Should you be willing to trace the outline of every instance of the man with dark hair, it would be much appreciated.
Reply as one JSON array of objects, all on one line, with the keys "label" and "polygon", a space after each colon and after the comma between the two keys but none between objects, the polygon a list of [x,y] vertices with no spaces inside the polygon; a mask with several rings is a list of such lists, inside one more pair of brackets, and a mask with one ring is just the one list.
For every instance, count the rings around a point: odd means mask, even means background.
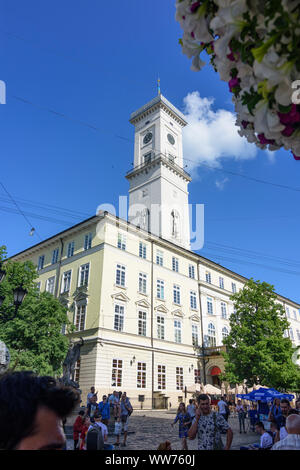
[{"label": "man with dark hair", "polygon": [[227,435],[226,444],[223,450],[229,450],[232,442],[233,434],[229,425],[225,419],[219,414],[211,410],[211,408],[208,395],[200,394],[197,398],[198,406],[194,420],[188,432],[188,438],[193,440],[198,433],[198,450],[219,450],[223,449],[223,445],[221,437],[221,433],[226,433]]},{"label": "man with dark hair", "polygon": [[260,421],[255,424],[255,431],[261,436],[260,439],[260,443],[251,445],[250,446],[240,447],[240,450],[264,450],[271,449],[271,448],[273,444],[273,440],[270,434],[265,430],[263,422]]},{"label": "man with dark hair", "polygon": [[80,399],[79,392],[70,387],[66,387],[58,383],[54,378],[46,376],[40,377],[29,371],[6,373],[0,379],[0,450],[61,450],[65,447],[66,439],[63,431],[62,420],[70,414]]}]

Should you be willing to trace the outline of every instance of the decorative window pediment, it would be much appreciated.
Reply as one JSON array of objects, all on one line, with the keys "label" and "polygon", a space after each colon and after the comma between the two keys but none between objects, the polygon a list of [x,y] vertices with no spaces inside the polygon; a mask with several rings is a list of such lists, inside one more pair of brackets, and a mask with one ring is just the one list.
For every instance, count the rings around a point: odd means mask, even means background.
[{"label": "decorative window pediment", "polygon": [[194,314],[195,315],[191,315],[189,318],[191,321],[200,322],[200,317],[198,315]]},{"label": "decorative window pediment", "polygon": [[86,286],[80,286],[82,287],[77,287],[76,291],[74,292],[73,297],[75,302],[80,302],[87,301],[87,297],[88,297],[87,293],[87,289]]},{"label": "decorative window pediment", "polygon": [[112,294],[111,297],[115,300],[126,302],[128,302],[130,300],[128,296],[122,292],[117,292],[119,293]]},{"label": "decorative window pediment", "polygon": [[135,302],[137,306],[144,308],[150,308],[150,303],[146,300],[143,299]]},{"label": "decorative window pediment", "polygon": [[177,309],[173,311],[172,310],[172,315],[174,316],[183,318],[184,317],[184,313],[181,311],[183,310]]},{"label": "decorative window pediment", "polygon": [[164,306],[166,305],[161,304],[156,307],[155,308],[156,311],[164,313],[168,313],[168,309]]}]

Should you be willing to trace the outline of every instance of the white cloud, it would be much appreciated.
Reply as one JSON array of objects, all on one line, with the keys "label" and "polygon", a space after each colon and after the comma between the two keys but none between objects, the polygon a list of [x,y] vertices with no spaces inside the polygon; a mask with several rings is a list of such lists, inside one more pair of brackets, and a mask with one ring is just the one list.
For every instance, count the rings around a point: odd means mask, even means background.
[{"label": "white cloud", "polygon": [[216,180],[215,182],[216,186],[219,190],[223,190],[225,186],[225,185],[229,180],[230,179],[226,178],[226,177],[221,180]]},{"label": "white cloud", "polygon": [[215,112],[212,108],[214,98],[201,98],[200,93],[197,91],[188,94],[184,99],[184,114],[188,123],[183,132],[183,143],[184,157],[188,166],[187,171],[194,173],[201,162],[214,167],[220,167],[220,160],[225,158],[228,159],[243,160],[255,158],[258,148],[253,144],[248,143],[245,137],[241,137],[238,133],[238,129],[235,125],[236,118],[234,113],[224,109],[217,109]]}]

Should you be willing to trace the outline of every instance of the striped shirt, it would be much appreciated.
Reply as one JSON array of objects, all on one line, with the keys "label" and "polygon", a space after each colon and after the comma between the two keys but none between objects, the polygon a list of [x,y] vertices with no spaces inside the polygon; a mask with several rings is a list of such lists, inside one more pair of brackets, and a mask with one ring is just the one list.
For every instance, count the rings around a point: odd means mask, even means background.
[{"label": "striped shirt", "polygon": [[300,434],[288,434],[288,436],[274,444],[271,450],[300,450]]}]

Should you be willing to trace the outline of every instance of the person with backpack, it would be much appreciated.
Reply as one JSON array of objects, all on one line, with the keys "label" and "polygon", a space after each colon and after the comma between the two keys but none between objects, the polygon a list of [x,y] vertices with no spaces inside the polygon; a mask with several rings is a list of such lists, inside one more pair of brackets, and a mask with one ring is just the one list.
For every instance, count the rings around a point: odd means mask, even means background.
[{"label": "person with backpack", "polygon": [[107,441],[108,433],[108,429],[106,425],[101,422],[102,417],[98,409],[94,414],[94,422],[90,426],[86,435],[86,450],[113,450],[114,446],[104,443]]},{"label": "person with backpack", "polygon": [[124,433],[124,440],[121,446],[125,447],[126,445],[127,436],[128,430],[129,418],[133,411],[133,409],[130,402],[128,397],[127,396],[125,391],[122,395],[120,405],[121,410],[120,413],[121,417],[121,421]]}]

